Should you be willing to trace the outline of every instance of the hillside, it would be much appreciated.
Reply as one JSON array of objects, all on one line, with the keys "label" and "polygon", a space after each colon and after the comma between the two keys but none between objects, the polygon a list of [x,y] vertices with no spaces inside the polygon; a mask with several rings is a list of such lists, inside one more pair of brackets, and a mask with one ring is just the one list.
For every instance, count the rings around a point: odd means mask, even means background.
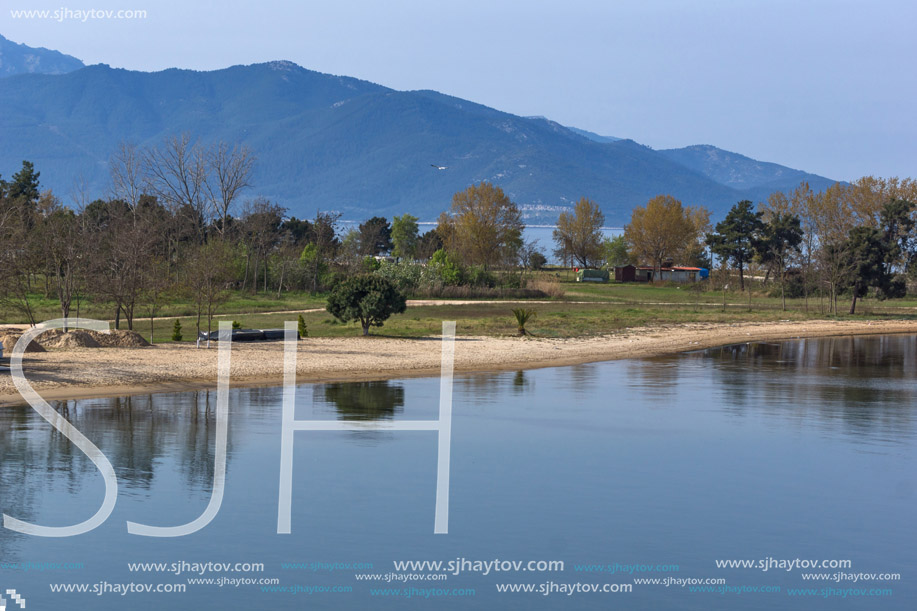
[{"label": "hillside", "polygon": [[41,48],[35,48],[13,42],[0,35],[0,78],[21,74],[61,74],[73,71],[84,67],[83,62],[76,58],[57,51]]},{"label": "hillside", "polygon": [[[744,182],[732,174],[669,152],[654,151],[631,140],[597,141],[544,118],[524,118],[432,91],[397,91],[365,81],[313,72],[289,62],[279,61],[207,72],[173,69],[149,74],[97,65],[60,75],[27,74],[8,77],[0,91],[0,127],[5,145],[0,152],[0,171],[7,177],[27,158],[42,172],[43,185],[65,196],[79,176],[87,181],[96,195],[106,192],[108,158],[121,140],[147,145],[160,143],[167,135],[187,131],[204,140],[245,141],[259,157],[250,196],[264,195],[289,208],[292,215],[311,216],[317,209],[342,211],[346,218],[409,213],[430,221],[448,206],[453,193],[476,181],[488,180],[500,185],[525,210],[530,222],[554,222],[559,210],[585,195],[595,200],[605,209],[608,225],[622,225],[633,207],[660,193],[671,193],[687,204],[706,204],[718,216],[754,188],[789,188],[798,183],[797,174],[774,175],[768,183],[756,174]],[[432,168],[431,164],[449,166],[445,171]],[[736,173],[744,168],[731,162]]]},{"label": "hillside", "polygon": [[678,149],[667,149],[658,151],[663,155],[714,180],[719,183],[750,194],[750,199],[761,199],[773,191],[782,189],[789,185],[796,185],[803,181],[808,181],[811,187],[817,191],[822,190],[836,181],[816,175],[777,164],[755,160],[743,155],[723,150],[710,145],[695,145]]}]

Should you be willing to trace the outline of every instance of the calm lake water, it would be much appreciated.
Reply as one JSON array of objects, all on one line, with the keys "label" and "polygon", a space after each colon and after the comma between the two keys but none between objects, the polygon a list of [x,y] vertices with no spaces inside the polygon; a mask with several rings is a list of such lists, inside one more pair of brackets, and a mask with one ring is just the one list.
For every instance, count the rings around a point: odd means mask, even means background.
[{"label": "calm lake water", "polygon": [[[276,535],[281,422],[281,390],[276,388],[231,390],[226,495],[216,520],[196,534],[166,540],[128,535],[125,521],[168,526],[195,520],[208,503],[212,484],[215,392],[160,394],[56,403],[56,407],[108,455],[119,477],[119,499],[111,518],[92,533],[64,539],[37,538],[0,529],[0,586],[26,596],[29,609],[540,609],[727,610],[914,609],[917,602],[917,410],[917,337],[891,336],[745,344],[663,358],[455,377],[449,535],[433,535],[437,434],[417,431],[298,432],[295,439],[292,535]],[[103,494],[102,478],[91,462],[28,407],[0,411],[0,507],[6,515],[46,525],[76,524],[96,512]],[[385,421],[436,419],[439,391],[437,378],[304,386],[298,388],[297,418]],[[431,574],[429,570],[394,569],[394,560],[564,561],[564,571],[467,570],[437,581],[365,581],[356,575]],[[264,572],[207,572],[202,578],[279,579],[275,587],[188,584],[188,571],[131,571],[128,563],[264,563]],[[51,593],[51,584],[186,584],[185,593]],[[847,568],[717,568],[716,560],[850,560]],[[810,573],[900,574],[900,581],[803,580]],[[632,584],[630,593],[563,593],[559,587],[574,584]],[[497,593],[499,584],[532,584],[537,593]],[[683,580],[724,579],[704,593]],[[656,584],[634,583],[635,579],[682,580]],[[456,351],[474,349],[470,343],[457,342]]]}]

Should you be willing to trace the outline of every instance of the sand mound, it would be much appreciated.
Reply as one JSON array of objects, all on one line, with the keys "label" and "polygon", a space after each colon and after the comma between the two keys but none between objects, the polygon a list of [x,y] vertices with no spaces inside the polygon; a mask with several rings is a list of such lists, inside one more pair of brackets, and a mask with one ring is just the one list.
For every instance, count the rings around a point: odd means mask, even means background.
[{"label": "sand mound", "polygon": [[[0,338],[0,342],[2,342],[4,352],[4,356],[8,357],[11,355],[15,345],[22,335],[9,333],[4,335]],[[45,348],[34,340],[26,346],[25,352],[46,352]]]},{"label": "sand mound", "polygon": [[102,346],[89,332],[81,330],[75,330],[67,333],[61,334],[54,347],[59,349],[78,348],[96,348]]},{"label": "sand mound", "polygon": [[151,344],[135,331],[127,330],[112,330],[107,333],[92,331],[87,331],[98,344],[103,347],[146,347]]},{"label": "sand mound", "polygon": [[54,348],[64,333],[62,329],[51,329],[43,331],[36,339],[35,342],[36,342],[45,348]]},{"label": "sand mound", "polygon": [[[61,329],[49,329],[41,334],[31,345],[40,344],[39,348],[52,349],[85,348],[92,347],[136,348],[149,346],[148,342],[137,332],[128,330],[112,330],[107,333],[92,330],[76,329],[66,333]],[[18,339],[19,334],[10,334]]]}]

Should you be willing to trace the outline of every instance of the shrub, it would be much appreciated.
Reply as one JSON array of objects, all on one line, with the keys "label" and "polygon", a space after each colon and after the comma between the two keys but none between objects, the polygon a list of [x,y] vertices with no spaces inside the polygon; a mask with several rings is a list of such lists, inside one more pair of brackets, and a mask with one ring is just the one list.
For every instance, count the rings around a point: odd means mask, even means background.
[{"label": "shrub", "polygon": [[179,320],[175,319],[173,327],[172,335],[171,337],[172,341],[182,341],[181,324]]},{"label": "shrub", "polygon": [[465,283],[471,286],[492,288],[496,286],[496,277],[481,266],[474,265],[468,268],[466,274]]},{"label": "shrub", "polygon": [[240,329],[243,327],[242,326],[241,322],[234,320],[232,322],[232,329]]},{"label": "shrub", "polygon": [[396,285],[399,290],[407,295],[415,295],[422,287],[427,288],[442,284],[437,268],[407,261],[385,262],[373,274],[387,279]]},{"label": "shrub", "polygon": [[516,320],[518,335],[524,336],[528,333],[525,328],[526,323],[532,318],[536,316],[536,312],[534,310],[530,310],[523,308],[512,309],[512,312]]},{"label": "shrub", "polygon": [[366,256],[362,259],[361,263],[362,273],[370,273],[374,272],[379,269],[382,265],[380,261],[371,256]]},{"label": "shrub", "polygon": [[298,330],[298,334],[299,338],[303,338],[308,337],[308,331],[307,326],[302,314],[299,314],[297,320]]},{"label": "shrub", "polygon": [[545,256],[541,253],[536,251],[531,254],[530,259],[530,266],[532,270],[537,271],[541,270],[546,264],[547,260]]},{"label": "shrub", "polygon": [[431,260],[431,264],[438,274],[443,283],[449,285],[460,285],[464,283],[464,271],[458,262],[456,262],[445,250],[441,249],[435,252]]}]

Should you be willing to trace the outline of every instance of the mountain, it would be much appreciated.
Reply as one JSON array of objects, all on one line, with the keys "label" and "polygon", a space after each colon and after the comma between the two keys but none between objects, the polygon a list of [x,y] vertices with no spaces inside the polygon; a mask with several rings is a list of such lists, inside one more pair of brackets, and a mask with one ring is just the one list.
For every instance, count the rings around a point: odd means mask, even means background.
[{"label": "mountain", "polygon": [[695,145],[678,149],[668,149],[658,151],[663,155],[714,180],[719,183],[753,195],[750,199],[762,199],[774,191],[797,185],[806,180],[815,191],[822,190],[837,182],[820,176],[773,163],[758,161],[737,153],[726,151],[710,145]]},{"label": "mountain", "polygon": [[[746,185],[723,184],[713,173],[629,140],[597,141],[547,119],[521,117],[433,91],[397,91],[370,82],[309,71],[290,62],[279,61],[206,72],[172,69],[150,74],[96,65],[59,75],[23,74],[6,78],[0,92],[0,133],[4,134],[4,146],[0,148],[0,172],[9,177],[25,159],[35,162],[43,184],[65,198],[77,180],[87,181],[92,193],[102,197],[106,192],[109,158],[122,140],[141,145],[157,145],[167,136],[186,131],[203,141],[245,141],[258,158],[249,196],[263,195],[285,206],[296,216],[311,216],[317,210],[338,210],[350,219],[409,213],[430,221],[449,206],[453,193],[483,179],[497,184],[522,207],[529,223],[552,222],[583,195],[601,204],[609,225],[620,226],[628,220],[633,207],[660,193],[670,193],[689,205],[704,204],[718,216],[747,194]],[[779,188],[792,188],[796,182],[776,183]],[[437,171],[431,164],[448,166]]]},{"label": "mountain", "polygon": [[35,48],[13,42],[0,35],[0,77],[6,77],[18,74],[30,73],[51,74],[61,74],[74,71],[84,67],[83,62],[76,58],[57,51],[44,48]]},{"label": "mountain", "polygon": [[603,136],[590,131],[585,130],[574,127],[567,126],[567,128],[575,133],[594,141],[603,143],[614,142],[621,140],[620,138],[609,136]]}]

